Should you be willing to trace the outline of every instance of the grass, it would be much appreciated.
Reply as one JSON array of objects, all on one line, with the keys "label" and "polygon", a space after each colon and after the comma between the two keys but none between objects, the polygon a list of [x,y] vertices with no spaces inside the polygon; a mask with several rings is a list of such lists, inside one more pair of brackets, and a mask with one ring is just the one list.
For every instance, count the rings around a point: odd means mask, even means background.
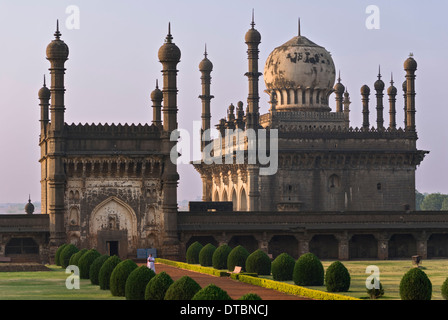
[{"label": "grass", "polygon": [[0,272],[0,300],[113,300],[125,300],[125,297],[114,297],[109,290],[102,290],[97,286],[91,284],[90,280],[80,279],[80,289],[67,289],[65,284],[66,280],[70,275],[65,273],[65,269],[58,266],[51,265],[47,266],[51,271],[18,272]]},{"label": "grass", "polygon": [[[365,283],[367,278],[370,274],[365,272],[368,265],[374,265],[378,267],[380,272],[379,277],[385,292],[381,300],[400,300],[399,285],[402,277],[409,269],[413,267],[410,260],[375,260],[371,261],[341,261],[348,270],[351,277],[351,284],[348,292],[341,292],[340,294],[368,300]],[[427,274],[432,284],[432,300],[443,300],[441,293],[441,288],[442,284],[448,276],[448,260],[425,260],[420,265],[421,269]],[[310,286],[309,288],[323,291],[327,291],[325,286]],[[325,270],[334,261],[322,261]],[[293,284],[293,281],[287,282]]]}]

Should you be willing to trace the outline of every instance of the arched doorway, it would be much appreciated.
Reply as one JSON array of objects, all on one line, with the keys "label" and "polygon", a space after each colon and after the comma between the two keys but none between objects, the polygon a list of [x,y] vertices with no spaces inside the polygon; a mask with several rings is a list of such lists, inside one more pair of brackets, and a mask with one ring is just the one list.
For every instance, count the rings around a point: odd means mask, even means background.
[{"label": "arched doorway", "polygon": [[395,258],[404,258],[408,259],[417,254],[415,238],[410,234],[395,234],[390,238],[389,242],[388,257],[392,259]]},{"label": "arched doorway", "polygon": [[237,211],[238,209],[238,204],[236,191],[237,190],[233,189],[232,196],[233,207],[233,211]]},{"label": "arched doorway", "polygon": [[97,249],[100,253],[112,255],[115,254],[121,258],[126,258],[129,251],[136,251],[138,238],[137,229],[137,220],[135,212],[128,204],[116,197],[113,196],[98,204],[91,213],[89,226],[90,246]]},{"label": "arched doorway", "polygon": [[377,241],[373,235],[369,234],[364,235],[360,234],[352,236],[349,242],[349,259],[376,259],[378,256],[378,245]]},{"label": "arched doorway", "polygon": [[256,239],[252,236],[246,235],[242,235],[240,236],[233,236],[229,242],[228,241],[228,245],[232,248],[237,247],[239,244],[243,247],[250,253],[258,249],[258,243]]},{"label": "arched doorway", "polygon": [[279,254],[286,253],[295,259],[297,259],[299,255],[298,244],[298,240],[294,236],[288,235],[277,235],[273,236],[269,242],[269,247],[268,251],[272,256],[274,260]]},{"label": "arched doorway", "polygon": [[427,242],[427,257],[430,258],[447,258],[448,256],[448,234],[432,234],[429,238]]},{"label": "arched doorway", "polygon": [[314,235],[309,244],[309,251],[314,254],[320,259],[338,259],[338,241],[334,235]]},{"label": "arched doorway", "polygon": [[39,247],[37,243],[35,242],[33,238],[28,237],[25,237],[21,238],[11,238],[8,242],[5,247],[5,253],[7,256],[12,255],[35,254],[39,254]]},{"label": "arched doorway", "polygon": [[247,196],[244,187],[241,189],[240,200],[240,206],[239,210],[242,211],[246,211],[248,210],[247,205]]}]

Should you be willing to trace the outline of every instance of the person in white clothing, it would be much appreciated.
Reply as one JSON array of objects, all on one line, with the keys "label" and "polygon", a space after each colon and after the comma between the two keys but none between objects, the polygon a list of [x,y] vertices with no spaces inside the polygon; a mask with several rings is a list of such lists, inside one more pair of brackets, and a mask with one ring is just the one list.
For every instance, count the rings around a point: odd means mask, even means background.
[{"label": "person in white clothing", "polygon": [[151,269],[155,272],[155,258],[151,256],[153,255],[151,254],[150,253],[147,259],[147,267]]}]

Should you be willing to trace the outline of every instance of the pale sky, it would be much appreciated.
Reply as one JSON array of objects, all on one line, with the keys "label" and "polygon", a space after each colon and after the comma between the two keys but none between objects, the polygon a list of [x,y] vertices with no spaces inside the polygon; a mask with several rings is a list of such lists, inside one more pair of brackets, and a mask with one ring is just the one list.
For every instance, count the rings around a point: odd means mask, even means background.
[{"label": "pale sky", "polygon": [[[200,1],[196,0],[156,1],[62,1],[0,0],[0,33],[2,48],[0,55],[0,91],[1,95],[0,134],[0,202],[26,202],[29,193],[35,202],[40,201],[39,126],[39,109],[37,95],[44,74],[48,74],[49,63],[45,58],[45,48],[54,37],[56,19],[60,19],[60,31],[70,50],[66,73],[65,119],[67,123],[152,123],[150,94],[157,78],[161,81],[161,66],[156,53],[164,41],[169,21],[174,41],[183,53],[178,68],[178,126],[191,131],[193,121],[200,121],[201,110],[199,62],[203,59],[204,43],[214,67],[212,74],[212,125],[216,124],[226,113],[227,107],[241,100],[246,105],[248,85],[244,74],[247,70],[247,48],[243,37],[250,26],[252,10],[254,8],[256,28],[261,34],[259,67],[262,72],[267,57],[273,49],[297,35],[297,19],[301,18],[301,34],[331,52],[336,68],[341,71],[342,83],[347,87],[351,97],[351,126],[359,128],[362,124],[360,88],[365,84],[371,86],[371,102],[374,97],[373,87],[380,64],[384,82],[389,86],[390,72],[394,74],[395,86],[399,89],[397,121],[401,127],[403,122],[401,84],[404,79],[403,63],[411,51],[418,64],[416,83],[416,121],[419,138],[417,148],[431,152],[417,169],[416,182],[418,191],[448,193],[448,160],[447,103],[445,99],[448,73],[447,53],[448,49],[448,1],[319,0],[315,1],[287,0],[272,1],[258,0]],[[190,165],[180,165],[179,172],[181,177],[178,192],[178,200],[194,200],[201,195],[200,177]],[[375,5],[379,10],[379,29],[368,29],[365,24],[371,13],[365,13],[368,5]],[[79,10],[79,29],[69,29],[65,23],[71,16],[65,9],[74,4]],[[264,80],[260,77],[261,114],[268,111],[268,97],[264,92]],[[373,101],[371,105],[370,124],[376,124]],[[334,109],[334,95],[330,99],[330,106]]]}]

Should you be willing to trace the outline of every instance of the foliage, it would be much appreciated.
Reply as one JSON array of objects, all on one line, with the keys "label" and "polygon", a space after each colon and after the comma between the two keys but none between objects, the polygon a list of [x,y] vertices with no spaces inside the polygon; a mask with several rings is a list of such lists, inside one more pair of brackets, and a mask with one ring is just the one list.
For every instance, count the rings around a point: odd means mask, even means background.
[{"label": "foliage", "polygon": [[60,255],[63,250],[67,245],[68,244],[64,244],[60,246],[59,246],[55,254],[55,259],[54,261],[57,266],[61,266],[60,257]]},{"label": "foliage", "polygon": [[129,275],[126,281],[125,288],[125,296],[127,300],[145,300],[145,290],[148,283],[155,275],[154,271],[146,266],[147,265],[142,265],[142,266],[135,268]]},{"label": "foliage", "polygon": [[212,266],[212,261],[213,255],[216,249],[216,247],[210,243],[209,243],[206,245],[200,250],[199,255],[199,264],[202,266]]},{"label": "foliage", "polygon": [[121,259],[117,256],[115,255],[110,257],[105,261],[100,269],[99,274],[99,281],[100,289],[105,290],[109,290],[110,288],[110,278],[112,273],[114,269],[121,261]]},{"label": "foliage", "polygon": [[125,291],[126,281],[132,271],[138,267],[136,263],[130,259],[126,259],[118,264],[113,270],[110,277],[110,291],[113,296],[125,296]]},{"label": "foliage", "polygon": [[446,279],[443,283],[441,288],[441,292],[442,296],[445,300],[448,300],[448,278],[446,278]]},{"label": "foliage", "polygon": [[248,293],[244,295],[239,298],[238,300],[262,300],[262,299],[258,294],[252,293]]},{"label": "foliage", "polygon": [[94,260],[91,265],[89,271],[89,278],[92,284],[95,285],[99,285],[99,272],[102,266],[105,262],[105,261],[109,259],[110,256],[106,254],[102,255],[101,255]]},{"label": "foliage", "polygon": [[72,244],[68,244],[62,251],[60,254],[60,263],[62,268],[67,268],[68,265],[70,265],[70,259],[72,255],[78,252],[79,252],[79,250],[76,246]]},{"label": "foliage", "polygon": [[192,300],[232,300],[231,298],[226,291],[213,284],[209,284],[209,285],[201,289],[193,296]]},{"label": "foliage", "polygon": [[424,271],[417,267],[409,270],[402,278],[400,282],[399,288],[400,296],[402,300],[430,300],[432,295],[432,286],[431,282]]},{"label": "foliage", "polygon": [[174,282],[170,275],[163,271],[163,272],[157,274],[149,280],[145,289],[145,300],[164,300],[166,292],[173,282]]},{"label": "foliage", "polygon": [[288,281],[293,279],[293,272],[295,264],[295,260],[290,255],[286,253],[283,253],[278,256],[272,262],[271,268],[273,279],[279,281]]},{"label": "foliage", "polygon": [[271,260],[267,254],[263,251],[261,249],[257,249],[257,250],[251,253],[247,258],[245,266],[246,266],[246,271],[250,273],[256,273],[259,275],[270,275],[271,273]]},{"label": "foliage", "polygon": [[328,267],[325,276],[325,284],[328,292],[346,292],[349,290],[351,277],[346,267],[339,261],[335,261]]},{"label": "foliage", "polygon": [[[384,294],[384,289],[381,282],[379,282],[379,288],[377,289],[373,287],[372,289],[367,289],[367,292],[371,300],[372,299],[377,299],[383,296]],[[371,283],[374,284],[374,280],[373,278]]]},{"label": "foliage", "polygon": [[196,241],[189,246],[186,252],[186,262],[190,264],[199,264],[199,253],[203,247],[198,241]]},{"label": "foliage", "polygon": [[213,254],[212,259],[212,264],[213,268],[218,269],[227,269],[227,259],[229,254],[232,250],[232,248],[226,244],[223,244],[217,248]]},{"label": "foliage", "polygon": [[[420,205],[421,210],[428,210],[432,211],[447,210],[448,208],[448,199],[445,205],[444,204],[444,200],[448,198],[448,195],[437,193],[432,193],[425,196]],[[443,204],[444,206],[444,207],[442,209]]]},{"label": "foliage", "polygon": [[241,267],[241,271],[245,271],[246,269],[246,261],[249,255],[249,253],[243,246],[239,245],[237,247],[233,248],[231,252],[229,254],[227,260],[227,268],[229,271],[233,271],[236,265]]},{"label": "foliage", "polygon": [[175,281],[167,290],[165,295],[164,300],[191,300],[193,297],[201,288],[200,286],[195,280],[188,276],[183,276]]},{"label": "foliage", "polygon": [[322,264],[320,260],[312,253],[305,253],[299,257],[295,264],[293,272],[293,280],[296,285],[305,286],[320,286],[324,284],[324,269]]},{"label": "foliage", "polygon": [[197,265],[193,265],[183,262],[174,261],[166,259],[158,258],[157,257],[156,261],[179,268],[185,269],[193,271],[212,275],[220,277],[223,276],[227,276],[230,274],[226,271],[223,271],[219,270],[209,267],[205,267]]},{"label": "foliage", "polygon": [[78,265],[80,273],[79,275],[81,279],[89,279],[90,267],[93,262],[96,258],[100,257],[101,255],[98,251],[94,249],[89,249],[85,254],[80,257],[78,261]]},{"label": "foliage", "polygon": [[79,251],[72,255],[69,261],[69,265],[73,265],[78,266],[79,259],[89,250],[85,248],[84,248],[80,250]]}]

